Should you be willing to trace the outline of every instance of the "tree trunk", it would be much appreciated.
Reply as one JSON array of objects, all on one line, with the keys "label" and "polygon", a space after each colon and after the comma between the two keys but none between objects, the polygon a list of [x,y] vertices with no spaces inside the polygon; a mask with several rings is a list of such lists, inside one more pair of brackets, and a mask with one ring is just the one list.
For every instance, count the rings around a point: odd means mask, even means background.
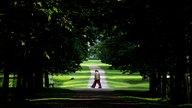
[{"label": "tree trunk", "polygon": [[176,92],[175,85],[175,77],[174,73],[175,71],[173,66],[170,70],[170,97],[171,103],[174,103],[175,99],[175,95],[176,93],[175,90]]},{"label": "tree trunk", "polygon": [[161,69],[157,69],[159,70],[157,74],[158,74],[158,76],[156,80],[157,80],[157,92],[158,94],[157,93],[158,97],[162,97],[162,87],[163,83],[162,80],[162,76]]},{"label": "tree trunk", "polygon": [[157,72],[153,71],[150,71],[150,85],[149,89],[151,90],[149,90],[152,97],[157,97],[158,95],[158,89],[157,91],[158,85],[157,76]]},{"label": "tree trunk", "polygon": [[43,74],[40,70],[36,70],[35,75],[35,80],[34,78],[35,82],[35,89],[42,89],[43,87]]},{"label": "tree trunk", "polygon": [[49,88],[49,80],[48,71],[45,71],[45,87],[48,88]]},{"label": "tree trunk", "polygon": [[17,85],[15,94],[14,101],[25,101],[27,91],[26,90],[28,83],[27,85],[27,80],[30,80],[28,79],[27,78],[28,73],[27,75],[26,71],[26,67],[27,68],[25,64],[23,67],[23,69],[21,69],[21,70],[18,74],[17,81]]},{"label": "tree trunk", "polygon": [[166,90],[166,84],[167,86],[166,77],[166,70],[163,68],[165,68],[164,64],[163,67],[160,63],[159,65],[160,65],[158,68],[158,75],[157,79],[158,93],[158,97],[162,97],[160,98],[165,99],[167,94],[165,93],[167,93]]},{"label": "tree trunk", "polygon": [[7,90],[9,87],[9,72],[8,68],[5,68],[4,73],[3,86],[3,88]]},{"label": "tree trunk", "polygon": [[167,97],[167,76],[165,70],[164,70],[160,73],[162,73],[162,99],[166,99]]},{"label": "tree trunk", "polygon": [[26,84],[25,83],[26,79],[25,81],[24,76],[22,72],[19,72],[18,75],[17,79],[17,83],[16,87],[15,96],[13,97],[13,101],[24,101],[25,99],[25,93],[26,93],[24,85],[25,87]]},{"label": "tree trunk", "polygon": [[3,97],[5,100],[6,102],[8,100],[8,96],[9,92],[8,93],[9,89],[9,69],[6,67],[4,71],[4,75],[3,84]]},{"label": "tree trunk", "polygon": [[189,98],[191,104],[192,102],[192,66],[191,61],[189,67],[190,77],[190,81],[189,94],[190,95]]},{"label": "tree trunk", "polygon": [[190,100],[189,98],[191,104],[192,102],[192,49],[191,51],[192,47],[192,39],[191,35],[186,39],[188,39],[187,42],[188,40],[187,45],[188,50],[187,48],[188,54],[188,58],[189,56],[188,61],[188,70],[190,77],[190,86],[189,84],[190,88],[189,86]]}]

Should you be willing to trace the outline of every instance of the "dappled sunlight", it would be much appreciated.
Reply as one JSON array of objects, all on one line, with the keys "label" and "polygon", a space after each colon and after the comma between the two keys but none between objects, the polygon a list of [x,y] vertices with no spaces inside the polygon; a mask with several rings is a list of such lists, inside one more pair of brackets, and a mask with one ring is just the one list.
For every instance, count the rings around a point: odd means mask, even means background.
[{"label": "dappled sunlight", "polygon": [[[120,88],[124,88],[128,89],[135,88],[141,88],[148,89],[149,87],[149,80],[142,80],[142,78],[139,73],[126,74],[122,74],[121,70],[109,69],[110,65],[102,63],[101,62],[100,60],[88,60],[90,61],[85,61],[81,64],[82,68],[81,70],[77,71],[74,74],[73,72],[68,74],[56,73],[52,75],[49,76],[53,79],[55,89],[56,88],[90,88],[91,85],[88,83],[91,83],[92,84],[94,80],[93,74],[91,73],[94,73],[94,69],[97,68],[101,71],[101,83],[106,83],[111,89]],[[90,65],[93,69],[89,70]],[[13,82],[11,78],[10,80],[11,84]],[[105,84],[102,84],[104,87],[105,89]],[[2,79],[2,78],[0,79],[1,81]],[[96,66],[98,67],[95,67]],[[104,71],[106,72],[103,72]]]},{"label": "dappled sunlight", "polygon": [[148,89],[148,87],[149,89],[148,84],[144,83],[133,84],[127,83],[123,83],[116,80],[110,80],[106,81],[108,82],[110,88],[117,88],[121,89],[119,88],[128,89]]},{"label": "dappled sunlight", "polygon": [[84,66],[83,68],[82,66],[83,70],[77,71],[74,73],[67,74],[63,75],[57,75],[59,76],[54,75],[53,78],[55,79],[53,79],[55,83],[55,87],[58,88],[86,88],[89,80],[90,75],[90,71],[89,71],[88,67]]},{"label": "dappled sunlight", "polygon": [[[54,80],[55,84],[55,87],[59,87],[70,88],[75,88],[79,87],[77,88],[87,87],[88,79],[89,81],[89,76],[79,76],[77,77],[77,76],[72,78],[75,78],[71,80],[72,79],[64,80],[55,78],[55,82]],[[69,78],[71,78],[70,76]]]},{"label": "dappled sunlight", "polygon": [[85,87],[85,84],[81,83],[72,82],[70,83],[65,83],[58,87],[61,88],[87,88],[86,85],[87,87],[87,82]]},{"label": "dappled sunlight", "polygon": [[126,85],[122,83],[115,81],[113,81],[107,80],[107,82],[110,88],[124,88],[128,85],[126,83]]},{"label": "dappled sunlight", "polygon": [[[149,87],[149,81],[147,80],[142,80],[142,77],[141,76],[137,76],[133,75],[134,76],[130,75],[124,75],[124,74],[122,75],[121,73],[114,75],[112,75],[109,73],[106,74],[108,85],[112,88],[125,88],[129,89],[133,88],[148,89]],[[116,73],[118,73],[117,71]]]},{"label": "dappled sunlight", "polygon": [[[84,61],[82,64],[82,66],[98,66],[105,71],[105,78],[107,83],[110,89],[111,88],[117,88],[134,89],[136,88],[141,89],[149,89],[149,80],[142,80],[142,76],[140,76],[140,73],[136,72],[131,74],[127,73],[123,74],[120,70],[110,69],[108,68],[112,65],[105,64],[100,62],[102,61],[99,60],[91,60],[87,61]],[[93,78],[90,78],[90,80],[93,80]],[[101,73],[101,77],[102,79],[102,75]]]},{"label": "dappled sunlight", "polygon": [[122,76],[118,75],[120,76],[111,76],[110,79],[135,79],[140,80],[138,79],[142,80],[142,77],[140,76],[126,76],[125,74],[125,77],[121,75]]},{"label": "dappled sunlight", "polygon": [[102,63],[101,60],[88,60],[90,61],[85,61],[80,65],[83,66],[95,66],[93,65],[100,66],[111,66],[108,64]]}]

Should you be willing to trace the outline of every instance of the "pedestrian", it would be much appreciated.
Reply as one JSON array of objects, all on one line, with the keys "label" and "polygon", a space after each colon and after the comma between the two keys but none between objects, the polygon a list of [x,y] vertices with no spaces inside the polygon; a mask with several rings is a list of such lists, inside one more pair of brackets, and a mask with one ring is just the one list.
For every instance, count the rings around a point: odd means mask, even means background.
[{"label": "pedestrian", "polygon": [[95,88],[96,84],[100,85],[99,86],[98,88],[102,88],[100,80],[100,74],[98,70],[95,70],[94,81],[91,87],[91,88]]}]

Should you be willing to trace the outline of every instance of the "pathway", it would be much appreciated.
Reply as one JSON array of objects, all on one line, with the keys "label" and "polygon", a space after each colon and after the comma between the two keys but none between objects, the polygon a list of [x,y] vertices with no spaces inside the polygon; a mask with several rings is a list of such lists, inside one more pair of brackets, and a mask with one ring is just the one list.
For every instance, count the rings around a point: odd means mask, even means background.
[{"label": "pathway", "polygon": [[[123,89],[113,89],[108,87],[105,75],[105,71],[98,66],[89,66],[89,67],[91,74],[90,78],[88,82],[87,88],[76,89],[72,89],[75,91],[76,95],[71,99],[65,102],[65,104],[63,104],[59,105],[59,108],[63,107],[67,107],[65,106],[72,108],[70,107],[86,108],[119,108],[123,107],[136,108],[153,108],[157,106],[142,104],[137,101],[130,99],[123,99],[119,97],[117,97],[119,96],[112,91],[117,90],[125,90]],[[95,89],[90,87],[92,84],[94,80],[94,76],[95,70],[96,68],[100,73],[101,77],[101,81],[102,89],[99,89],[97,84]],[[157,107],[160,108],[162,107]],[[55,106],[54,108],[56,108]]]},{"label": "pathway", "polygon": [[[117,99],[119,98],[112,93],[113,90],[108,87],[105,75],[105,71],[98,66],[89,66],[90,71],[91,73],[87,86],[87,88],[82,88],[72,89],[70,90],[74,90],[76,93],[75,97],[71,100],[112,100]],[[102,89],[99,89],[98,87],[98,83],[95,88],[91,88],[92,83],[93,85],[94,79],[94,75],[96,68],[100,73],[100,78],[102,79],[100,79],[102,87]]]},{"label": "pathway", "polygon": [[[72,107],[85,108],[118,108],[122,107],[139,108],[152,108],[148,106],[144,106],[133,100],[126,100],[119,97],[113,91],[115,90],[108,87],[105,75],[105,71],[98,66],[89,66],[89,67],[91,74],[90,78],[88,82],[87,88],[76,89],[72,89],[75,91],[76,95],[71,99],[65,102],[65,103],[68,103],[64,105],[65,104],[59,105],[62,106]],[[97,69],[100,73],[102,89],[99,89],[97,84],[95,89],[90,87],[94,81],[94,77],[95,69]]]}]

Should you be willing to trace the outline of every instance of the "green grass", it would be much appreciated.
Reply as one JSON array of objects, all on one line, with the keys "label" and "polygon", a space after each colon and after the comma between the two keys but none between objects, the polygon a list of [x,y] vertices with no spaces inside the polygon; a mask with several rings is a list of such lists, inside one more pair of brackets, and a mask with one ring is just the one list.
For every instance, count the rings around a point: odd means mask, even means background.
[{"label": "green grass", "polygon": [[114,88],[131,89],[147,89],[148,91],[149,87],[149,81],[147,80],[142,80],[142,78],[138,72],[131,74],[121,74],[123,73],[119,71],[121,70],[109,69],[110,65],[102,63],[101,62],[100,60],[88,60],[90,61],[85,61],[82,65],[86,66],[95,65],[99,66],[104,70],[105,70],[106,73],[105,73],[108,85],[110,88]]},{"label": "green grass", "polygon": [[[87,67],[92,65],[103,66],[110,66],[108,65],[103,63],[102,64],[100,60],[88,60],[90,61],[85,61],[81,64],[82,68],[82,70],[80,71],[76,71],[78,72],[67,74],[69,75],[64,74],[60,74],[58,75],[54,74],[53,78],[55,85],[55,87],[60,88],[87,88],[88,82],[91,74],[90,73],[89,67]],[[71,78],[74,78],[72,81]]]},{"label": "green grass", "polygon": [[[102,63],[101,62],[100,60],[90,60],[88,61],[84,61],[81,65],[83,69],[74,73],[66,74],[54,74],[53,78],[55,85],[55,87],[60,88],[87,88],[87,85],[91,74],[90,73],[88,66],[95,65],[100,66],[106,73],[106,77],[108,85],[110,88],[114,88],[131,89],[148,89],[149,87],[149,81],[147,80],[142,80],[142,77],[138,74],[140,73],[127,74],[123,74],[118,70],[113,70],[109,69],[110,65]],[[74,78],[72,81],[71,78]]]},{"label": "green grass", "polygon": [[80,65],[85,66],[90,66],[94,65],[101,66],[110,66],[110,65],[102,63],[101,60],[87,60],[89,61],[85,61]]},{"label": "green grass", "polygon": [[106,77],[108,85],[111,88],[117,88],[132,89],[149,89],[149,81],[147,80],[142,80],[142,78],[138,72],[136,72],[132,74],[124,74],[119,70],[115,70],[115,69],[113,70],[109,69],[109,66],[101,66],[101,68],[105,70],[106,74]]},{"label": "green grass", "polygon": [[[111,70],[109,69],[110,65],[102,63],[101,62],[100,60],[90,60],[88,61],[84,61],[81,65],[83,69],[74,73],[66,74],[54,74],[53,77],[54,83],[56,88],[87,88],[88,82],[91,74],[90,73],[88,66],[95,65],[100,66],[104,71],[105,69],[106,75],[107,83],[110,88],[115,88],[132,89],[148,89],[149,87],[149,81],[147,80],[142,80],[141,75],[140,77],[139,73],[127,74],[123,74],[118,70]],[[10,80],[10,88],[13,84],[13,79],[11,79]],[[0,79],[0,83],[2,83],[2,78],[3,76],[1,74]],[[10,75],[10,78],[13,76],[11,75]],[[50,77],[52,77],[51,74]],[[14,82],[16,82],[15,80]]]},{"label": "green grass", "polygon": [[87,88],[88,83],[90,76],[89,68],[86,66],[82,66],[83,69],[80,71],[76,71],[75,73],[65,74],[57,74],[56,76],[56,73],[53,77],[54,83],[55,83],[55,87],[60,88]]}]

